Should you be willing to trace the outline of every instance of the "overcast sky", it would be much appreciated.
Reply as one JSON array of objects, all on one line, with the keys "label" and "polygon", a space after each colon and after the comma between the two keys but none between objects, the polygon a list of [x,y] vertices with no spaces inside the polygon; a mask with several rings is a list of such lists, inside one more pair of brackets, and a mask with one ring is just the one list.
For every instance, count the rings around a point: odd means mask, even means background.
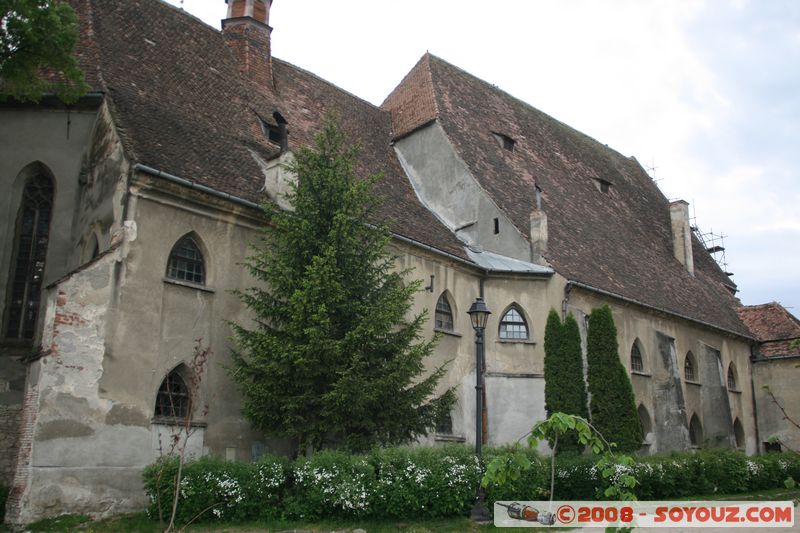
[{"label": "overcast sky", "polygon": [[[409,0],[388,2],[372,0],[274,0],[271,15],[273,55],[312,72],[378,106],[427,50],[625,154],[634,156],[649,171],[667,197],[687,200],[701,230],[724,234],[727,262],[744,304],[779,301],[800,317],[800,0],[493,0]],[[184,0],[183,8],[218,29],[227,11],[224,0]]]}]

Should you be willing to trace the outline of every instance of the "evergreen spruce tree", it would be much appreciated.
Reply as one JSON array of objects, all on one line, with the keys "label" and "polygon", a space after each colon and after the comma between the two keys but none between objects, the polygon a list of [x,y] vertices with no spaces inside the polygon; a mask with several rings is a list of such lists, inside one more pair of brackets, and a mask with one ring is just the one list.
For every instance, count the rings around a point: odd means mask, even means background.
[{"label": "evergreen spruce tree", "polygon": [[636,407],[631,381],[618,355],[617,332],[609,306],[604,306],[593,310],[589,317],[587,345],[588,373],[588,385],[591,396],[591,413],[593,426],[610,441],[616,443],[619,451],[630,452],[638,450],[641,445],[641,426]]},{"label": "evergreen spruce tree", "polygon": [[[570,313],[563,325],[556,310],[551,310],[548,316],[545,332],[545,406],[548,417],[557,411],[588,418],[586,386],[584,381],[580,334],[577,322]],[[566,451],[579,451],[583,448],[573,434],[568,434],[558,442],[557,452]]]},{"label": "evergreen spruce tree", "polygon": [[243,393],[243,412],[256,428],[268,434],[293,438],[301,454],[329,446],[361,451],[375,445],[403,443],[425,433],[453,406],[454,390],[432,398],[444,368],[425,376],[424,360],[431,352],[435,343],[420,340],[427,313],[406,318],[419,283],[402,284],[401,275],[393,270],[394,258],[385,250],[390,238],[387,227],[370,223],[377,200],[372,190],[378,177],[357,180],[354,169],[356,149],[347,145],[333,118],[328,117],[314,149],[300,149],[289,168],[299,180],[287,196],[292,208],[284,211],[272,204],[263,205],[269,221],[245,266],[260,285],[237,293],[255,318],[254,327],[232,324],[235,347],[229,372]]}]

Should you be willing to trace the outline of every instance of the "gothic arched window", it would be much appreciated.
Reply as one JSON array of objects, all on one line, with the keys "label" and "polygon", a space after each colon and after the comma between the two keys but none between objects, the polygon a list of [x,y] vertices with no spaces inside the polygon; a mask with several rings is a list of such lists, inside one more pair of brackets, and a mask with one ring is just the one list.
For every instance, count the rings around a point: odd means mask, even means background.
[{"label": "gothic arched window", "polygon": [[189,391],[183,378],[177,369],[169,373],[162,383],[157,394],[154,415],[160,417],[179,419],[184,419],[188,415],[190,398]]},{"label": "gothic arched window", "polygon": [[435,313],[435,328],[447,331],[453,331],[454,327],[453,312],[445,292],[443,293],[437,301]]},{"label": "gothic arched window", "polygon": [[49,236],[49,229],[53,206],[54,188],[52,180],[44,175],[38,174],[26,180],[16,226],[14,257],[11,266],[5,337],[12,339],[33,339],[41,294]]},{"label": "gothic arched window", "polygon": [[500,339],[509,340],[525,340],[529,338],[527,324],[521,312],[516,306],[512,306],[503,316],[500,322],[499,331],[499,335]]},{"label": "gothic arched window", "polygon": [[727,381],[728,389],[733,391],[737,390],[737,377],[735,368],[733,363],[730,363],[727,374]]},{"label": "gothic arched window", "polygon": [[199,284],[205,284],[205,268],[203,256],[198,245],[189,234],[179,239],[170,252],[167,268],[166,276],[171,279]]},{"label": "gothic arched window", "polygon": [[697,376],[696,373],[696,368],[695,359],[693,354],[690,350],[686,356],[685,360],[684,369],[684,376],[686,381],[690,381],[692,382],[696,381]]},{"label": "gothic arched window", "polygon": [[644,373],[644,366],[643,359],[638,339],[633,344],[631,350],[630,363],[631,361],[631,371],[635,372]]}]

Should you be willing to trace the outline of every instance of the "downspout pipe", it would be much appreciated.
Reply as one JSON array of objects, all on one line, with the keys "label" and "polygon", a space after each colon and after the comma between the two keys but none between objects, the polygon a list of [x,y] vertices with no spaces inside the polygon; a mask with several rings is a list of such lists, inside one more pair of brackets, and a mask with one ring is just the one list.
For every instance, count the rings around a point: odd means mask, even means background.
[{"label": "downspout pipe", "polygon": [[214,189],[193,181],[173,175],[143,164],[138,163],[133,166],[134,171],[139,171],[192,189],[254,209],[261,210],[261,206],[256,203],[231,194]]}]

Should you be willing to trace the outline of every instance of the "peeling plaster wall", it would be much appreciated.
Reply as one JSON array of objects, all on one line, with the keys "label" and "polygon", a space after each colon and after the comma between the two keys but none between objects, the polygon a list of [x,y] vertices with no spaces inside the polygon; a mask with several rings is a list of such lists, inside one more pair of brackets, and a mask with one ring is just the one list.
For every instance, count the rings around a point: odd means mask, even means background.
[{"label": "peeling plaster wall", "polygon": [[800,356],[790,358],[761,360],[753,364],[753,384],[756,396],[756,400],[760,441],[759,445],[763,452],[763,446],[771,437],[776,436],[787,446],[796,450],[800,449],[800,429],[795,428],[786,420],[780,409],[772,400],[763,388],[766,384],[774,394],[777,400],[792,420],[800,420],[800,388],[798,384],[800,377]]},{"label": "peeling plaster wall", "polygon": [[32,401],[25,407],[30,431],[23,448],[12,489],[9,520],[13,523],[22,523],[67,512],[100,515],[139,509],[146,504],[141,489],[141,468],[153,459],[148,449],[151,438],[149,425],[129,420],[114,424],[108,422],[121,403],[105,396],[100,384],[105,368],[108,319],[113,315],[110,305],[118,250],[103,256],[48,290],[43,344],[47,349],[43,356],[29,365],[27,389]]},{"label": "peeling plaster wall", "polygon": [[[197,401],[198,409],[193,421],[203,425],[202,442],[193,443],[196,452],[249,461],[266,450],[275,453],[288,453],[289,449],[283,441],[267,439],[253,429],[241,413],[241,401],[237,387],[228,377],[225,367],[230,364],[230,321],[249,325],[249,313],[231,291],[256,284],[241,265],[249,253],[248,245],[257,239],[256,224],[260,223],[250,211],[238,211],[226,202],[198,201],[184,189],[170,189],[164,181],[139,175],[133,190],[128,216],[136,220],[137,239],[130,243],[117,295],[117,317],[100,386],[106,394],[125,402],[133,416],[147,425],[160,423],[153,417],[157,392],[166,375],[180,365],[190,365],[197,341],[211,350]],[[205,260],[206,280],[204,285],[184,283],[166,278],[167,261],[171,250],[179,239],[190,232],[201,249]],[[153,458],[158,452],[157,441],[145,446]],[[185,197],[177,197],[172,193],[183,193]]]},{"label": "peeling plaster wall", "polygon": [[108,107],[105,103],[100,109],[97,120],[91,134],[91,141],[82,159],[81,172],[78,180],[79,184],[72,221],[71,243],[74,243],[71,264],[76,266],[90,260],[95,237],[100,251],[108,249],[114,241],[118,240],[122,229],[124,205],[126,197],[127,178],[130,170],[130,164],[125,156],[122,144],[112,121]]},{"label": "peeling plaster wall", "polygon": [[[661,452],[688,447],[688,422],[693,414],[697,414],[706,435],[709,427],[715,438],[706,445],[730,447],[733,436],[731,421],[737,418],[741,421],[745,435],[745,451],[750,455],[758,452],[752,394],[748,387],[741,385],[740,390],[730,391],[720,384],[719,375],[711,372],[703,366],[714,359],[705,359],[706,363],[700,363],[701,354],[706,354],[707,348],[718,351],[722,369],[727,369],[731,361],[736,365],[740,385],[751,381],[750,348],[748,340],[705,327],[686,320],[649,310],[643,307],[616,300],[586,290],[572,289],[569,301],[569,310],[588,314],[593,308],[608,304],[611,308],[617,329],[620,358],[630,373],[630,349],[637,338],[641,342],[644,371],[641,375],[631,375],[637,405],[645,405],[655,431],[654,440],[649,446],[651,452]],[[683,373],[685,357],[690,349],[697,359],[700,373],[697,383],[686,382]],[[725,438],[725,427],[730,428],[729,439]]]}]

